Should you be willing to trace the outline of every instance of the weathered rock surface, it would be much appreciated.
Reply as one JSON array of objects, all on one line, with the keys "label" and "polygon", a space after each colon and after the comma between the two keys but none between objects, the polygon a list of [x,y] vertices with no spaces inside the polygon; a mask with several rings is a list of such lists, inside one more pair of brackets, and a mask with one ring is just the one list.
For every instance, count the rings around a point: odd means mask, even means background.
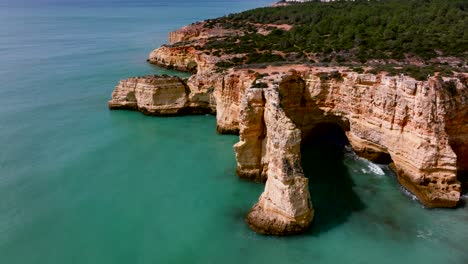
[{"label": "weathered rock surface", "polygon": [[457,174],[467,173],[468,93],[466,86],[457,78],[443,80],[435,77],[425,82],[417,81],[408,77],[390,77],[383,75],[359,74],[341,69],[341,80],[321,78],[328,68],[301,68],[299,72],[291,72],[273,68],[267,70],[280,73],[259,80],[268,84],[268,88],[254,88],[255,75],[244,70],[231,70],[225,73],[199,74],[192,76],[187,83],[176,77],[159,77],[149,76],[122,80],[116,88],[108,107],[114,109],[133,109],[154,115],[176,115],[180,114],[217,113],[218,131],[222,133],[240,133],[240,141],[234,146],[238,165],[237,172],[242,177],[258,181],[266,181],[265,191],[246,219],[250,227],[260,233],[280,235],[296,233],[306,230],[312,219],[313,211],[308,190],[308,181],[302,173],[300,146],[315,127],[325,123],[338,124],[345,132],[354,150],[362,156],[376,159],[383,153],[390,157],[397,172],[400,183],[416,195],[426,207],[455,207],[459,201],[461,189]]},{"label": "weathered rock surface", "polygon": [[239,134],[239,127],[240,99],[247,88],[250,87],[255,78],[255,76],[246,72],[247,71],[225,73],[197,74],[190,77],[186,82],[178,77],[147,76],[130,78],[120,81],[116,87],[108,104],[110,109],[123,109],[136,110],[149,115],[182,115],[191,114],[216,113],[217,123],[217,131],[223,134]]},{"label": "weathered rock surface", "polygon": [[196,40],[207,39],[211,37],[231,36],[241,34],[240,30],[228,29],[223,28],[217,24],[211,27],[205,27],[206,21],[201,22],[197,22],[187,26],[181,28],[175,31],[169,33],[169,43],[173,44],[181,42],[187,42]]},{"label": "weathered rock surface", "polygon": [[206,22],[198,22],[169,33],[169,43],[172,45],[164,45],[152,51],[149,56],[147,61],[160,66],[181,71],[196,73],[207,73],[215,71],[217,67],[214,65],[220,61],[232,57],[229,55],[222,59],[221,58],[204,52],[204,50],[195,48],[196,47],[203,47],[210,37],[217,37],[230,36],[242,34],[240,31],[231,29],[226,29],[219,26],[214,26],[210,28],[205,27]]},{"label": "weathered rock surface", "polygon": [[255,76],[246,72],[235,72],[231,71],[224,76],[223,85],[213,91],[217,102],[217,131],[224,134],[238,134],[239,130],[239,119],[241,99],[247,88],[250,87],[255,79]]},{"label": "weathered rock surface", "polygon": [[[241,140],[235,147],[238,160],[240,164],[238,171],[250,167],[252,175],[267,176],[265,189],[258,202],[251,210],[247,217],[247,222],[252,229],[262,234],[285,235],[299,233],[307,229],[313,217],[313,210],[308,189],[308,179],[304,176],[301,165],[301,155],[300,151],[301,141],[301,131],[291,120],[281,106],[280,94],[273,89],[252,89],[247,92],[243,106],[243,116],[241,123]],[[258,137],[252,137],[252,130],[259,127],[264,129]],[[241,163],[246,160],[245,153],[249,156],[247,165]],[[255,165],[260,165],[256,174],[253,169]],[[257,117],[249,120],[249,115]],[[254,101],[249,105],[249,99]],[[252,161],[257,161],[257,164],[252,164]],[[263,117],[258,116],[262,111]],[[265,173],[265,163],[267,167]]]},{"label": "weathered rock surface", "polygon": [[174,31],[169,33],[169,42],[170,44],[174,44],[180,42],[184,42],[199,39],[204,29],[205,22],[197,22]]},{"label": "weathered rock surface", "polygon": [[116,87],[108,104],[110,109],[123,109],[136,110],[149,115],[170,115],[193,114],[211,113],[212,111],[208,102],[204,100],[198,100],[194,92],[193,94],[183,80],[177,77],[146,76],[142,77],[135,77],[120,81]]},{"label": "weathered rock surface", "polygon": [[[342,80],[323,80],[321,71],[330,69],[313,68],[307,71],[267,78],[261,81],[270,83],[269,88],[261,89],[248,89],[241,104],[240,141],[235,146],[239,172],[252,178],[267,178],[265,190],[247,217],[248,224],[257,232],[271,234],[284,234],[295,233],[306,228],[313,214],[307,187],[307,179],[303,176],[300,161],[300,146],[314,128],[325,123],[335,123],[343,129],[356,152],[371,157],[378,153],[388,154],[394,163],[400,183],[416,195],[426,207],[455,207],[459,201],[461,188],[457,176],[457,164],[460,171],[465,169],[466,151],[468,131],[467,127],[468,89],[459,79],[443,80],[435,77],[425,82],[419,82],[407,77],[389,77],[382,75],[360,74],[352,72],[341,72]],[[448,82],[453,87],[452,94],[447,90]]]},{"label": "weathered rock surface", "polygon": [[163,46],[151,52],[148,59],[149,62],[158,65],[168,68],[183,71],[196,73],[198,71],[198,67],[199,55],[196,49],[190,46],[173,47]]},{"label": "weathered rock surface", "polygon": [[166,68],[173,69],[186,72],[195,73],[200,73],[200,74],[213,72],[217,69],[215,65],[220,59],[220,58],[206,54],[201,51],[196,49],[191,45],[181,45],[179,46],[163,46],[159,48],[152,51],[149,56],[147,61],[153,64],[161,66]]},{"label": "weathered rock surface", "polygon": [[262,234],[285,235],[304,232],[311,223],[314,213],[309,193],[308,180],[302,172],[300,145],[314,136],[313,131],[324,124],[337,124],[345,133],[352,147],[358,155],[377,162],[390,162],[397,173],[399,182],[414,194],[426,207],[455,207],[459,201],[461,190],[460,180],[468,183],[468,101],[467,74],[452,78],[433,77],[426,81],[418,81],[406,76],[387,76],[383,74],[358,74],[346,68],[318,67],[298,65],[219,71],[215,63],[226,58],[219,58],[195,48],[195,44],[203,46],[206,38],[240,33],[224,31],[218,28],[205,28],[202,21],[169,34],[171,46],[163,46],[150,54],[148,61],[166,67],[196,73],[185,82],[179,78],[149,76],[124,80],[117,86],[109,103],[111,109],[135,109],[147,114],[164,115],[216,113],[217,129],[220,133],[240,133],[240,141],[234,146],[237,162],[237,173],[241,177],[257,181],[266,182],[264,191],[247,216],[246,221],[252,229]]}]

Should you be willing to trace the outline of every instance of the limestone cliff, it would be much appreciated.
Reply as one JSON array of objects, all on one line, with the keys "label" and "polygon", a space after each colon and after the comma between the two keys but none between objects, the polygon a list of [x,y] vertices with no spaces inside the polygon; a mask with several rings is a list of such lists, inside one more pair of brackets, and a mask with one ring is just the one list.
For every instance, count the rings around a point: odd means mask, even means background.
[{"label": "limestone cliff", "polygon": [[[345,131],[351,145],[356,152],[367,157],[379,157],[379,153],[388,154],[395,165],[399,182],[416,195],[426,207],[455,207],[459,201],[461,188],[457,176],[457,160],[459,170],[465,170],[466,151],[468,131],[467,127],[468,89],[459,79],[443,80],[435,77],[426,82],[419,82],[407,77],[390,77],[382,75],[359,74],[352,72],[342,72],[340,80],[328,80],[320,78],[328,68],[313,68],[307,71],[271,77],[262,81],[270,83],[269,87],[264,89],[249,89],[243,99],[240,122],[240,142],[235,145],[239,173],[250,178],[267,178],[265,190],[247,218],[249,225],[258,232],[270,234],[289,234],[307,226],[313,212],[307,190],[307,179],[303,177],[300,162],[300,142],[307,139],[314,128],[325,123],[335,123]],[[451,85],[454,90],[447,90],[447,85]]]},{"label": "limestone cliff", "polygon": [[151,52],[148,59],[149,62],[155,64],[168,68],[183,71],[196,73],[198,70],[198,57],[199,55],[195,48],[188,46],[176,47],[178,48],[170,47],[162,46],[162,47]]},{"label": "limestone cliff", "polygon": [[212,72],[216,70],[215,64],[221,60],[217,57],[206,54],[201,51],[196,49],[192,46],[188,45],[189,46],[163,46],[151,52],[149,56],[147,61],[154,64],[167,68],[186,72],[195,73],[207,73]]},{"label": "limestone cliff", "polygon": [[237,163],[237,173],[241,177],[257,181],[266,182],[264,191],[247,216],[247,222],[252,229],[262,234],[285,235],[303,232],[311,224],[314,214],[308,186],[308,180],[303,173],[301,163],[301,145],[313,136],[314,130],[324,124],[335,124],[344,131],[354,151],[359,155],[377,162],[390,162],[397,173],[399,182],[414,194],[426,207],[455,207],[459,202],[461,190],[460,180],[466,181],[468,169],[468,101],[467,74],[462,73],[450,78],[441,78],[437,74],[425,81],[419,81],[407,76],[388,76],[384,73],[375,74],[357,73],[345,67],[315,67],[307,65],[293,65],[226,69],[222,70],[215,64],[230,57],[217,57],[194,46],[204,44],[204,40],[211,36],[221,36],[225,31],[205,28],[202,24],[194,24],[170,34],[170,41],[173,45],[160,47],[150,54],[149,61],[162,66],[195,73],[186,82],[176,77],[162,77],[148,76],[123,80],[118,84],[108,105],[112,109],[131,109],[154,115],[168,115],[216,113],[217,129],[220,133],[240,133],[240,140],[234,147]]},{"label": "limestone cliff", "polygon": [[136,110],[149,115],[182,115],[191,114],[216,113],[217,123],[217,131],[223,134],[239,134],[239,126],[240,100],[246,89],[250,87],[255,78],[255,76],[246,72],[233,72],[225,74],[218,73],[204,74],[197,74],[192,76],[186,81],[176,77],[148,76],[130,78],[120,81],[114,90],[112,97],[108,104],[110,109],[123,109]]},{"label": "limestone cliff", "polygon": [[[257,89],[248,90],[242,105],[241,132],[241,141],[235,145],[236,155],[238,162],[238,170],[242,175],[262,177],[267,176],[265,189],[258,202],[252,209],[247,217],[247,222],[252,229],[263,234],[282,235],[300,233],[307,229],[313,217],[313,210],[308,187],[308,179],[304,176],[301,165],[300,153],[301,131],[291,120],[281,106],[280,94],[273,89]],[[259,171],[255,173],[255,165],[260,165]]]},{"label": "limestone cliff", "polygon": [[[244,70],[231,70],[224,74],[215,73],[194,75],[187,82],[175,77],[154,77],[132,78],[119,82],[108,105],[112,108],[137,109],[147,114],[166,115],[213,112],[217,113],[218,131],[222,133],[235,133],[240,130],[240,141],[235,146],[238,174],[242,177],[266,182],[265,190],[247,218],[249,225],[258,232],[277,235],[295,233],[305,230],[313,217],[313,211],[308,190],[308,182],[302,172],[300,150],[301,143],[309,137],[312,130],[324,123],[335,123],[345,131],[352,147],[358,154],[371,159],[381,159],[383,153],[391,158],[401,183],[418,197],[422,203],[429,207],[455,207],[459,200],[461,188],[456,172],[466,171],[466,156],[468,129],[468,92],[466,86],[458,78],[444,79],[434,77],[424,82],[403,76],[391,77],[383,75],[360,74],[341,68],[337,79],[324,78],[332,69],[300,66],[257,69],[258,73],[278,72],[255,82],[255,75]],[[268,83],[268,88],[255,88],[257,82]],[[285,70],[291,68],[298,68],[293,72]]]},{"label": "limestone cliff", "polygon": [[239,124],[240,100],[246,89],[250,87],[255,78],[255,76],[244,71],[240,72],[230,71],[222,74],[214,72],[210,73],[193,75],[188,81],[188,86],[190,90],[190,100],[206,101],[216,113],[217,125],[218,132],[225,134],[238,134],[239,130]]},{"label": "limestone cliff", "polygon": [[236,35],[242,33],[238,30],[224,28],[218,25],[214,25],[208,28],[206,20],[201,22],[197,22],[174,31],[169,33],[169,43],[174,44],[182,42],[188,42],[196,40],[205,40],[211,37],[215,37],[228,36]]},{"label": "limestone cliff", "polygon": [[189,41],[200,38],[200,36],[202,33],[204,29],[204,22],[197,22],[174,31],[169,33],[169,43],[172,44],[180,42],[184,42]]},{"label": "limestone cliff", "polygon": [[213,55],[204,51],[202,48],[210,38],[216,37],[233,36],[243,34],[241,31],[223,28],[218,25],[211,27],[206,27],[206,22],[198,22],[169,33],[169,43],[172,45],[165,45],[152,51],[147,60],[149,62],[164,67],[192,73],[205,73],[214,71],[218,67],[214,66],[217,62],[228,59],[233,56],[226,55],[221,57]]},{"label": "limestone cliff", "polygon": [[[200,100],[194,92],[193,94],[183,80],[177,77],[146,76],[142,77],[135,77],[120,81],[116,87],[108,104],[110,109],[123,109],[136,110],[149,115],[169,115],[192,114],[208,113],[212,112],[209,104],[209,100]],[[209,98],[209,94],[205,97]]]}]

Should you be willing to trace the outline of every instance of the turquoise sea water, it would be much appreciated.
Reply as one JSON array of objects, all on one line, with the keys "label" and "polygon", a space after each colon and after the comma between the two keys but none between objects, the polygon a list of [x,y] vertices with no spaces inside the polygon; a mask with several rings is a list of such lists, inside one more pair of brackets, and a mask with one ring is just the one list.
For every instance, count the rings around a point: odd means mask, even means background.
[{"label": "turquoise sea water", "polygon": [[232,146],[238,139],[234,136],[216,135],[214,116],[166,118],[147,117],[138,113],[121,111],[108,111],[106,103],[117,81],[129,76],[160,73],[175,73],[146,64],[145,59],[151,50],[165,42],[168,32],[191,22],[268,4],[266,0],[196,1],[110,1],[0,1],[0,264],[131,263],[461,263],[468,263],[468,209],[444,210],[427,210],[403,192],[388,169],[374,165],[349,153],[342,155],[321,146],[310,147],[304,151],[304,168],[312,183],[311,192],[317,216],[310,231],[304,235],[284,238],[259,236],[247,228],[244,217],[263,189],[262,185],[239,180],[235,174],[235,160]]}]

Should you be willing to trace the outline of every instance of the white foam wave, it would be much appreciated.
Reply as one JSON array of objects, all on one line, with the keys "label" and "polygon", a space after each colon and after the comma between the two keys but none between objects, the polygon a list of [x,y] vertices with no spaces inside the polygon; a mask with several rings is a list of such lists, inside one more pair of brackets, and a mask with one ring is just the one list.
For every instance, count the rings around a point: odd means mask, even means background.
[{"label": "white foam wave", "polygon": [[400,186],[400,188],[404,194],[411,198],[413,201],[417,201],[418,200],[416,196],[408,190],[402,186]]},{"label": "white foam wave", "polygon": [[372,163],[369,163],[368,166],[369,170],[373,173],[381,176],[385,175],[385,173],[381,167],[376,164]]},{"label": "white foam wave", "polygon": [[366,159],[359,157],[353,150],[350,146],[345,146],[346,153],[344,154],[349,158],[350,158],[354,160],[358,160],[364,163],[367,167],[361,169],[361,172],[367,174],[371,174],[379,176],[384,176],[385,174],[384,170],[383,170],[381,165],[376,164]]},{"label": "white foam wave", "polygon": [[367,160],[362,158],[359,158],[359,160],[363,161],[367,167],[366,168],[362,168],[361,171],[366,174],[371,174],[379,176],[384,176],[385,174],[384,169],[383,171],[382,167]]},{"label": "white foam wave", "polygon": [[432,241],[433,241],[432,237],[433,233],[432,230],[417,230],[417,237],[425,240]]}]

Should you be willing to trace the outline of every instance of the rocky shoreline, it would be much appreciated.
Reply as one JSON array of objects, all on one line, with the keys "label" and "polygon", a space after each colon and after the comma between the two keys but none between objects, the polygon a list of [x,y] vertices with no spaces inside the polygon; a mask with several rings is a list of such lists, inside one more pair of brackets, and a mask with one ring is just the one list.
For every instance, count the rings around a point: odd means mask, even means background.
[{"label": "rocky shoreline", "polygon": [[326,124],[338,126],[346,135],[351,146],[357,154],[370,160],[391,162],[397,173],[399,182],[414,194],[427,207],[456,207],[460,199],[461,185],[459,180],[468,170],[468,92],[466,81],[468,74],[464,73],[456,77],[431,76],[427,81],[419,81],[407,76],[389,76],[384,72],[375,74],[355,72],[348,67],[323,67],[301,64],[251,66],[242,68],[220,68],[217,63],[235,55],[214,56],[197,47],[203,46],[207,39],[228,34],[242,34],[231,29],[205,28],[202,21],[170,33],[170,44],[152,51],[147,61],[161,66],[195,73],[188,80],[167,76],[143,76],[120,81],[115,89],[109,102],[109,108],[137,110],[146,114],[164,116],[211,113],[216,115],[218,132],[222,134],[239,134],[240,140],[234,147],[237,163],[237,172],[240,177],[252,180],[265,182],[265,190],[246,217],[250,227],[258,233],[274,235],[286,235],[304,232],[313,220],[314,212],[309,193],[308,180],[304,175],[301,164],[301,144],[313,136],[314,130]]}]

